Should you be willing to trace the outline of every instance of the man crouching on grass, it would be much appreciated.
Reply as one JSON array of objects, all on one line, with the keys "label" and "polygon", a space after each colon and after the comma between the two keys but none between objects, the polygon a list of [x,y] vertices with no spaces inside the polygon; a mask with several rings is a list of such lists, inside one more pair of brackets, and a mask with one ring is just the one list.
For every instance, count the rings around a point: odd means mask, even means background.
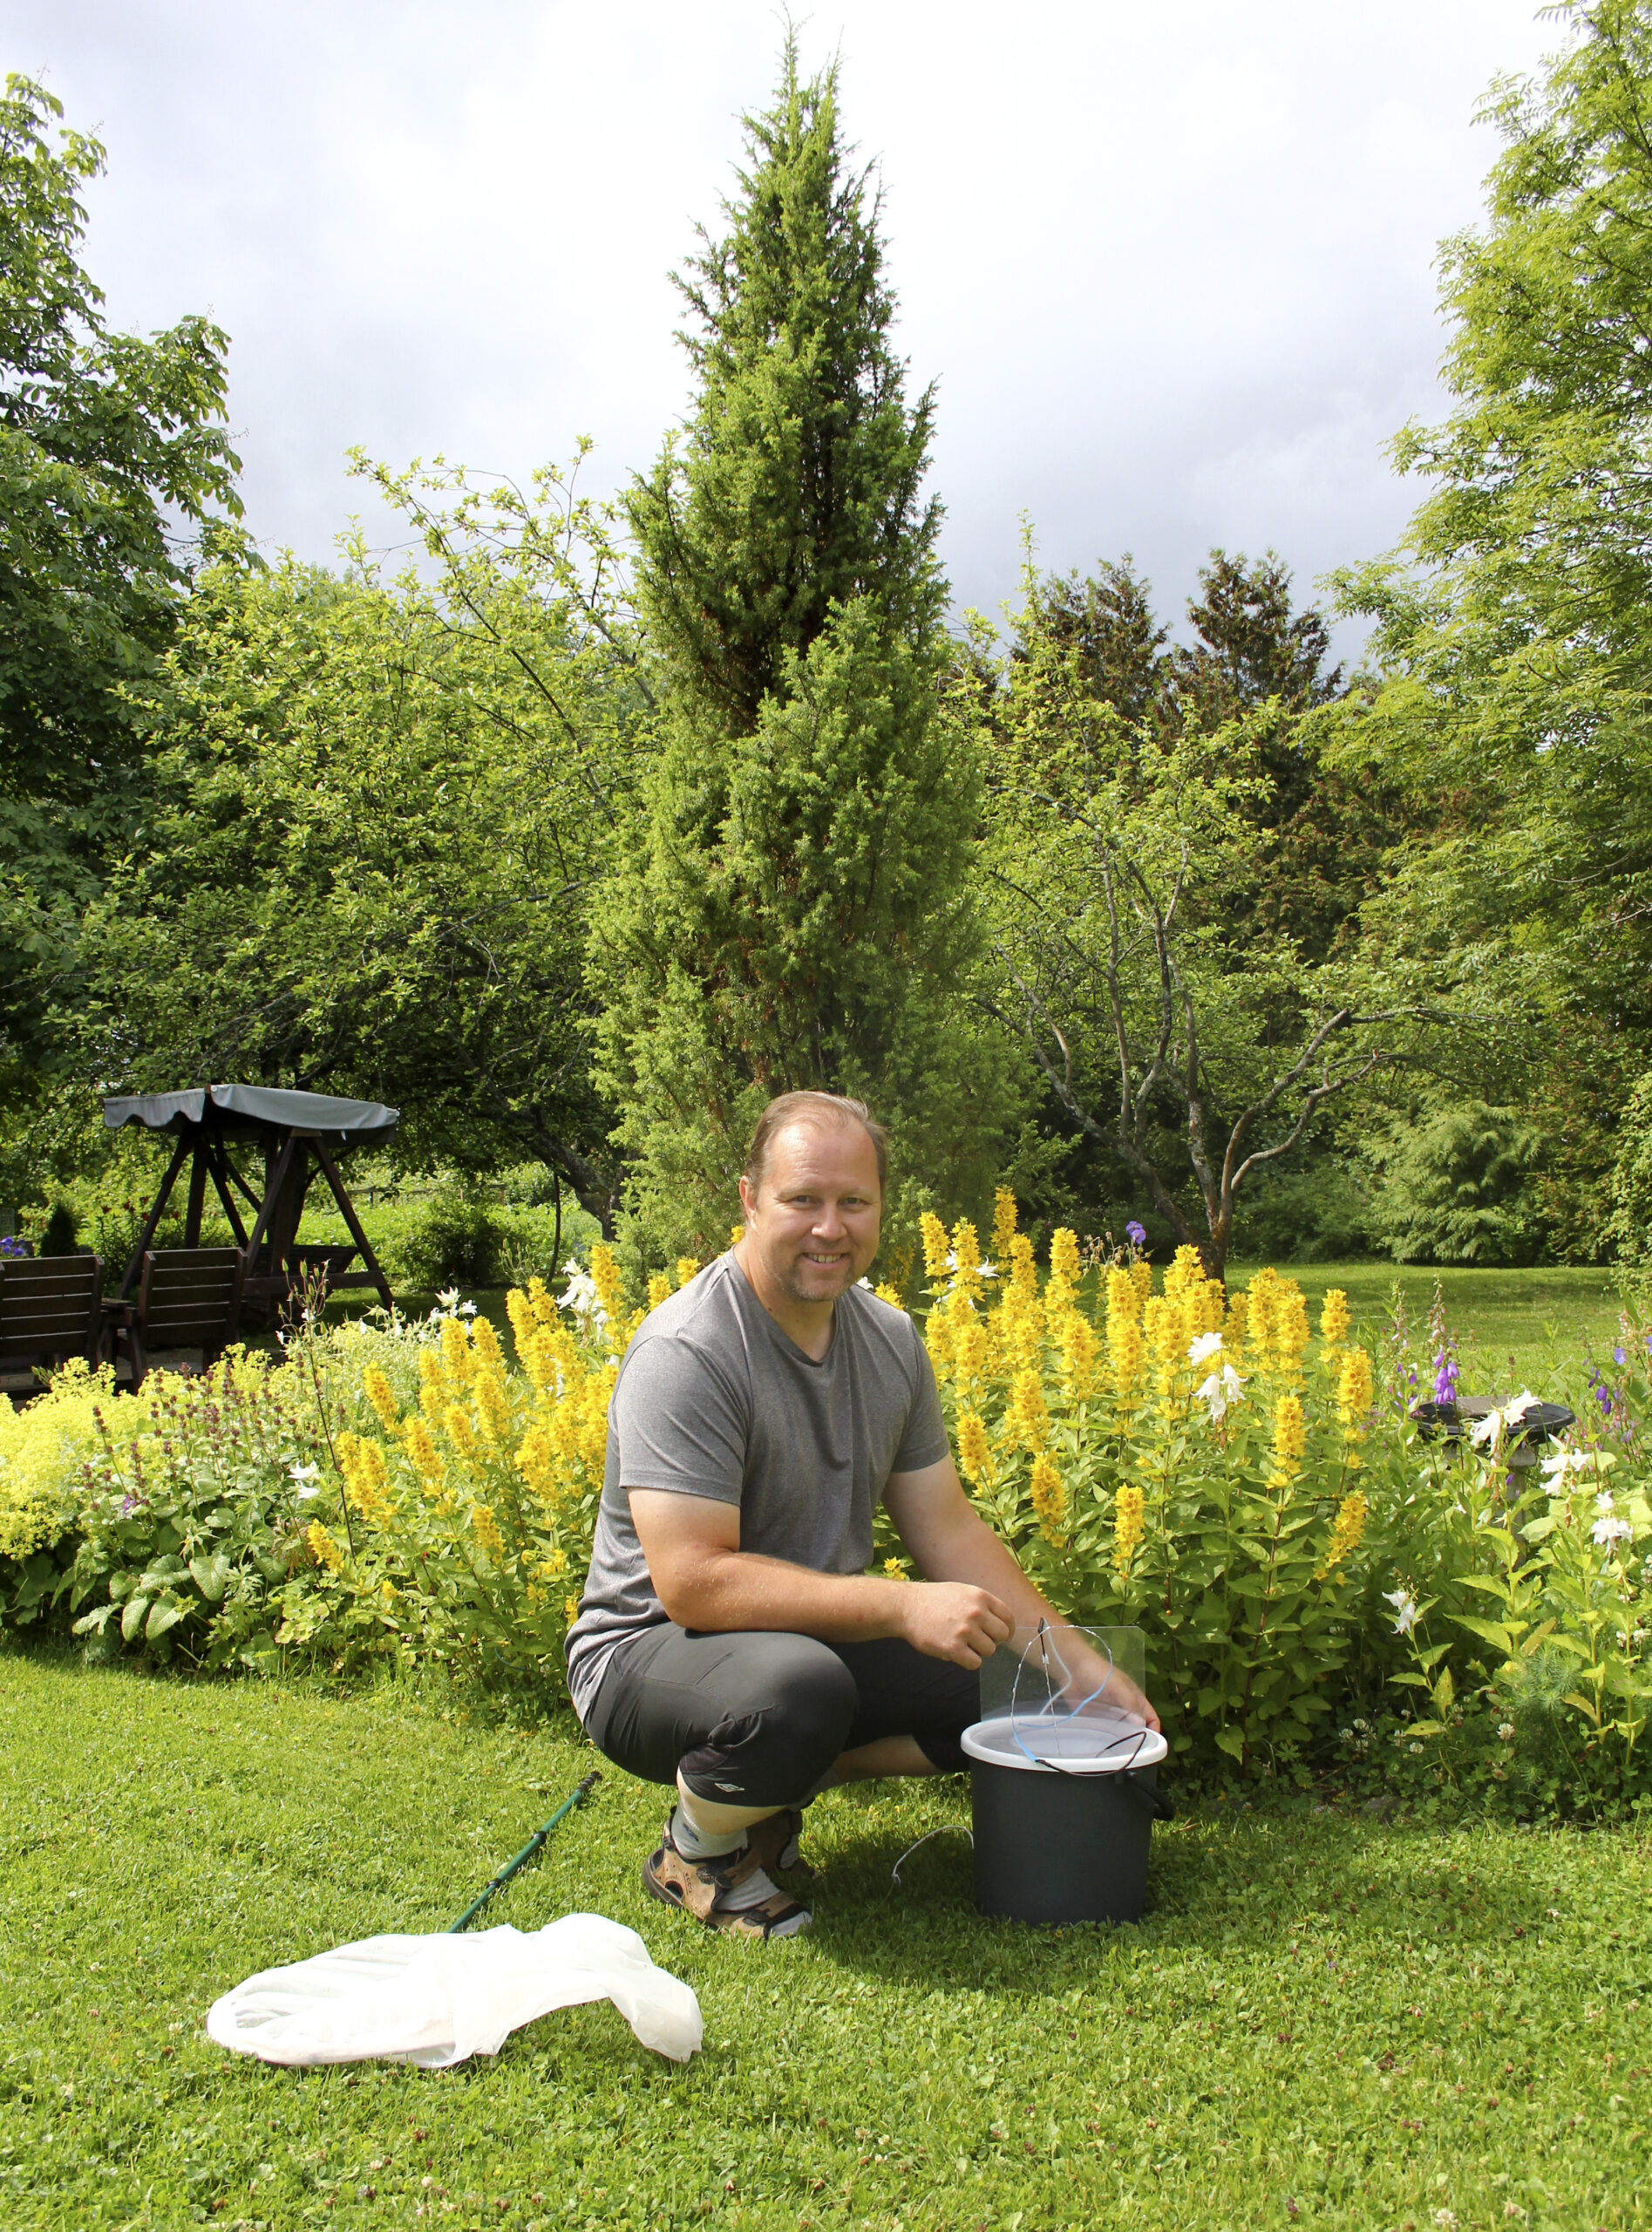
[{"label": "man crouching on grass", "polygon": [[[642,1875],[649,1892],[714,1927],[762,1939],[795,1935],[812,1920],[765,1872],[795,1865],[802,1807],[824,1787],[872,1776],[932,1774],[963,1767],[961,1732],[979,1718],[978,1667],[1015,1630],[1057,1616],[966,1499],[953,1463],[929,1359],[912,1319],[858,1284],[876,1256],[887,1165],[885,1136],[860,1102],[807,1091],[778,1098],[759,1119],[741,1187],[744,1238],[650,1314],[625,1353],[609,1410],[605,1480],[587,1589],[567,1646],[570,1688],[582,1725],[605,1756],[642,1779],[676,1786],[676,1804]],[[923,1578],[911,1582],[867,1574],[880,1500]]]}]

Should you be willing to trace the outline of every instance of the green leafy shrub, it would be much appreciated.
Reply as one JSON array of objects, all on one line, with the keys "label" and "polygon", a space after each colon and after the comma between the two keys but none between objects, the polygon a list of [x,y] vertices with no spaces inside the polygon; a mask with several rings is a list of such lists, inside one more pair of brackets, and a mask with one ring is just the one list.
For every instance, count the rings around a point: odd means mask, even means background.
[{"label": "green leafy shrub", "polygon": [[432,1293],[446,1288],[494,1288],[502,1283],[506,1228],[497,1209],[459,1180],[449,1180],[398,1225],[390,1246],[390,1275],[399,1288],[416,1292]]},{"label": "green leafy shrub", "polygon": [[1544,1241],[1540,1208],[1529,1191],[1538,1146],[1537,1134],[1513,1111],[1474,1101],[1451,1101],[1425,1109],[1416,1119],[1393,1124],[1383,1151],[1383,1172],[1370,1206],[1370,1228],[1377,1241],[1399,1262],[1498,1265],[1529,1263],[1538,1259]]}]

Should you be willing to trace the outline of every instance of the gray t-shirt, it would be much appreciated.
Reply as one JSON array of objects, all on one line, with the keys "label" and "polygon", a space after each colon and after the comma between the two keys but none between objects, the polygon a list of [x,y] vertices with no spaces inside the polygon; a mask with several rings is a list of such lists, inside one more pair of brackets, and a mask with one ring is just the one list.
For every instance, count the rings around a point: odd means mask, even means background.
[{"label": "gray t-shirt", "polygon": [[762,1305],[731,1253],[717,1260],[650,1314],[626,1351],[609,1407],[604,1485],[587,1585],[567,1645],[570,1693],[583,1722],[616,1646],[638,1631],[665,1621],[630,1515],[629,1488],[670,1490],[738,1506],[741,1548],[825,1573],[860,1574],[873,1555],[873,1519],[891,1473],[920,1470],[945,1458],[949,1447],[929,1358],[910,1317],[856,1285],[837,1299],[832,1346],[819,1362],[806,1356]]}]

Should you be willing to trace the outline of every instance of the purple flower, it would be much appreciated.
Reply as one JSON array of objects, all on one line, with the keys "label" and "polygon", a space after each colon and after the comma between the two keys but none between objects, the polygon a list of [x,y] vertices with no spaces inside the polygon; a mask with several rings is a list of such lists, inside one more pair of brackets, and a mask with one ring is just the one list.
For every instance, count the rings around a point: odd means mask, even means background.
[{"label": "purple flower", "polygon": [[1621,1367],[1626,1363],[1626,1354],[1624,1350],[1621,1345],[1615,1347],[1613,1353],[1615,1363]]},{"label": "purple flower", "polygon": [[1437,1373],[1434,1393],[1434,1401],[1441,1405],[1455,1405],[1458,1371],[1458,1364],[1443,1351],[1435,1357]]},{"label": "purple flower", "polygon": [[[1126,1224],[1126,1236],[1132,1245],[1139,1249],[1145,1245],[1146,1235],[1145,1228],[1140,1222],[1132,1220]],[[1648,1344],[1652,1347],[1652,1341]]]}]

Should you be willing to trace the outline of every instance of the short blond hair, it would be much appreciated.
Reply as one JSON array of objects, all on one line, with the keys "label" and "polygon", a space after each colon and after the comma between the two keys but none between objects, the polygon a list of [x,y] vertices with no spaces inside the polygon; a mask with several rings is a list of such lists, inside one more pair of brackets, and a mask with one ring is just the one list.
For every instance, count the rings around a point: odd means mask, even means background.
[{"label": "short blond hair", "polygon": [[887,1193],[887,1133],[860,1099],[812,1090],[799,1090],[781,1094],[767,1105],[754,1131],[743,1176],[755,1196],[760,1190],[771,1147],[777,1134],[790,1125],[800,1123],[823,1127],[844,1128],[858,1124],[872,1142],[876,1160],[880,1193]]}]

